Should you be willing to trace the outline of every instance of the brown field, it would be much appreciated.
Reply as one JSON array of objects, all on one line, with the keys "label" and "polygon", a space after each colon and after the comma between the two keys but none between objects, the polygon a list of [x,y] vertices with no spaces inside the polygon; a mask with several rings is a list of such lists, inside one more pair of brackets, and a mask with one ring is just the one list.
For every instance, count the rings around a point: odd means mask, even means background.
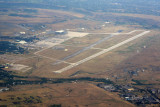
[{"label": "brown field", "polygon": [[143,32],[144,31],[137,31],[132,34],[123,34],[117,35],[111,38],[106,41],[105,41],[102,43],[94,47],[96,48],[100,48],[105,49],[110,47],[116,44],[128,39],[134,36]]},{"label": "brown field", "polygon": [[97,75],[98,78],[100,76],[96,74],[98,74],[101,73],[99,74],[103,73],[103,77],[109,76],[107,75],[111,73],[113,68],[120,63],[120,61],[125,57],[123,56],[119,56],[111,52],[108,52],[110,53],[106,53],[105,55],[102,55],[96,58],[82,64],[72,69],[75,71],[82,70],[82,71],[86,71],[92,73],[94,73],[95,77]]},{"label": "brown field", "polygon": [[[134,83],[131,79],[142,80],[146,84],[153,84],[150,86],[159,88],[160,84],[160,66],[159,68],[160,60],[160,41],[159,31],[154,30],[150,33],[129,43],[114,50],[104,54],[84,63],[73,68],[65,72],[59,74],[52,72],[62,68],[67,67],[70,63],[74,63],[85,58],[94,54],[100,51],[100,49],[93,49],[96,48],[100,48],[104,49],[114,45],[123,41],[142,32],[143,31],[138,31],[132,34],[123,34],[117,35],[92,48],[72,58],[68,59],[66,63],[62,61],[60,64],[54,65],[55,62],[80,50],[85,47],[90,45],[107,36],[107,34],[97,34],[99,33],[115,33],[120,30],[123,30],[122,33],[127,33],[133,30],[138,30],[144,28],[140,25],[115,25],[115,23],[120,16],[124,16],[135,17],[146,19],[151,19],[159,22],[160,17],[158,16],[145,15],[133,14],[121,14],[109,13],[110,15],[103,13],[96,13],[91,16],[87,17],[96,20],[86,20],[85,15],[73,12],[69,12],[57,10],[41,9],[35,9],[39,12],[33,15],[37,17],[28,18],[9,16],[7,14],[3,15],[0,15],[0,22],[1,24],[0,35],[11,36],[16,33],[22,31],[26,30],[16,25],[21,23],[34,24],[45,24],[48,28],[53,30],[68,29],[71,31],[76,31],[94,33],[98,33],[96,34],[90,34],[86,36],[82,37],[75,37],[59,45],[63,49],[56,49],[53,47],[45,50],[37,54],[31,53],[27,55],[7,55],[0,59],[0,63],[9,62],[9,63],[20,64],[32,68],[25,72],[20,72],[16,71],[12,72],[18,75],[27,76],[31,77],[30,80],[34,79],[34,77],[59,78],[69,78],[78,71],[83,71],[83,72],[72,77],[84,77],[107,78],[119,84],[129,84]],[[60,104],[64,107],[123,107],[130,107],[135,106],[119,98],[118,93],[112,93],[104,90],[91,83],[77,82],[72,83],[52,84],[31,85],[13,86],[11,90],[6,92],[0,93],[0,105],[15,106],[19,106],[23,105],[24,107],[31,106],[49,106],[55,104]],[[139,72],[138,76],[133,76],[131,77],[128,73],[124,72],[124,69],[134,70],[138,68],[145,70],[143,72]],[[111,18],[111,23],[104,26],[105,20],[109,20],[107,19]],[[144,87],[148,85],[138,86],[136,87]],[[19,101],[19,104],[12,104]],[[32,103],[26,102],[32,100]],[[98,21],[97,18],[101,18]],[[84,30],[80,29],[84,27]],[[41,30],[36,32],[42,32]],[[121,19],[120,21],[126,19]]]},{"label": "brown field", "polygon": [[20,63],[24,65],[30,66],[34,67],[32,66],[41,66],[45,64],[43,63],[50,63],[54,61],[46,58],[35,56],[37,57],[30,58],[23,60],[22,60],[16,62],[17,64]]},{"label": "brown field", "polygon": [[94,34],[93,36],[93,34],[89,34],[89,35],[79,38],[74,38],[64,42],[64,43],[62,44],[67,45],[78,47],[85,47],[96,42],[101,39],[109,35]]},{"label": "brown field", "polygon": [[[79,50],[83,48],[79,47],[76,47],[68,46],[64,46],[64,49],[60,50],[51,48],[43,51],[39,53],[39,55],[44,56],[45,56],[58,60],[63,58],[74,53],[75,52],[79,51]],[[65,49],[69,49],[67,50],[65,52]]]},{"label": "brown field", "polygon": [[[113,75],[119,76],[124,74],[117,69],[115,70],[116,67],[120,65],[123,61],[127,60],[129,57],[133,57],[133,56],[138,54],[137,51],[138,49],[140,52],[144,49],[143,46],[147,44],[148,44],[147,40],[155,34],[154,31],[152,35],[151,33],[142,38],[140,38],[127,44],[112,51],[102,55],[96,58],[82,64],[63,73],[61,74],[66,75],[72,75],[70,74],[74,73],[79,70],[89,72],[94,74],[92,74],[86,75],[88,76],[105,77],[105,78],[109,76],[115,76]],[[86,74],[82,75],[80,76],[85,76]]]},{"label": "brown field", "polygon": [[[16,33],[23,32],[21,31],[26,31],[26,29],[24,29],[16,25],[24,23],[34,25],[40,24],[44,24],[49,28],[53,30],[68,29],[73,29],[73,31],[77,28],[87,28],[94,29],[93,27],[97,25],[100,22],[96,21],[87,21],[83,19],[84,15],[82,14],[77,13],[73,12],[70,11],[70,12],[58,10],[42,9],[36,9],[38,8],[34,9],[38,11],[38,12],[34,14],[27,13],[18,13],[18,14],[25,15],[31,15],[36,17],[25,17],[7,16],[10,14],[17,14],[16,12],[12,11],[9,11],[9,12],[5,14],[1,14],[0,17],[1,17],[0,20],[1,25],[0,26],[1,27],[0,32],[1,35],[13,36]],[[40,32],[42,31],[38,31],[36,32]],[[33,29],[32,26],[31,29]],[[27,32],[29,32],[28,30]]]},{"label": "brown field", "polygon": [[[127,33],[131,31],[137,29],[135,28],[134,28],[130,25],[115,25],[113,24],[115,23],[111,22],[112,23],[107,25],[107,23],[105,27],[101,27],[101,29],[95,29],[92,31],[88,31],[91,33],[115,33],[120,30],[123,30],[122,34],[123,33]],[[104,24],[103,22],[102,24]]]},{"label": "brown field", "polygon": [[[63,84],[56,84],[50,85],[52,84],[39,85],[35,85],[19,86],[13,87],[13,91],[2,93],[0,93],[0,99],[2,99],[0,106],[1,105],[5,105],[12,106],[14,105],[13,102],[17,102],[21,103],[16,105],[18,106],[22,105],[25,106],[49,106],[55,104],[61,104],[62,106],[63,107],[69,107],[67,106],[73,107],[77,106],[82,107],[86,107],[84,106],[91,107],[116,107],[114,106],[123,107],[134,107],[134,105],[120,99],[116,94],[107,92],[102,89],[99,88],[94,85],[87,83],[67,83]],[[30,103],[24,102],[28,100],[26,99],[31,100],[35,103]],[[38,103],[37,100],[39,100],[43,103]]]},{"label": "brown field", "polygon": [[[129,58],[128,58],[121,63],[117,68],[121,73],[125,67],[126,68],[133,70],[138,69],[136,68],[144,69],[144,72],[140,72],[138,76],[134,76],[133,78],[139,80],[147,80],[146,85],[147,83],[150,84],[159,84],[160,77],[159,74],[160,76],[159,69],[156,67],[158,67],[160,62],[159,57],[160,53],[159,55],[159,50],[160,46],[158,41],[160,40],[159,36],[155,34],[156,35],[153,35],[147,38],[147,40],[145,42],[146,48],[142,48],[140,52],[141,53],[136,54],[133,56]],[[134,46],[135,50],[137,47]],[[125,54],[125,50],[124,53],[122,54]],[[144,42],[143,40],[142,42]],[[139,47],[138,49],[140,49]],[[148,79],[149,78],[151,79]]]},{"label": "brown field", "polygon": [[[41,9],[35,9],[38,10],[38,13],[37,13],[33,15],[37,17],[28,18],[20,17],[19,17],[4,15],[0,15],[1,19],[0,18],[0,22],[5,22],[14,23],[18,24],[16,23],[51,23],[55,21],[61,21],[65,19],[71,19],[75,17],[79,18],[83,18],[83,15],[81,14],[76,13],[76,14],[72,12],[68,12],[57,10]],[[24,13],[20,13],[18,14],[22,14]]]},{"label": "brown field", "polygon": [[68,64],[64,63],[56,64],[58,65],[54,65],[52,64],[56,62],[56,60],[46,58],[42,57],[34,57],[32,58],[31,58],[23,60],[17,61],[16,64],[22,64],[30,67],[33,69],[27,70],[29,71],[23,73],[23,75],[27,75],[25,74],[33,76],[48,77],[54,77],[57,75],[52,72],[53,71],[58,70],[64,67],[68,66]]},{"label": "brown field", "polygon": [[21,60],[25,60],[23,59],[30,57],[28,56],[22,55],[8,54],[3,54],[5,55],[0,55],[1,62],[2,60],[5,61],[7,63],[11,63]]},{"label": "brown field", "polygon": [[[0,35],[7,36],[14,36],[15,33],[20,32],[27,31],[24,29],[20,28],[15,24],[6,23],[0,22]],[[1,20],[1,19],[0,18],[0,20]]]},{"label": "brown field", "polygon": [[58,14],[62,15],[73,16],[78,18],[82,18],[85,16],[83,14],[72,12],[70,11],[69,13],[68,11],[56,10],[42,9],[38,9],[39,12],[41,17],[46,14],[47,14],[47,17],[49,17],[49,15],[53,15]]},{"label": "brown field", "polygon": [[74,63],[79,61],[92,55],[100,51],[100,50],[95,49],[92,49],[88,50],[74,57],[67,60],[65,61],[69,62]]},{"label": "brown field", "polygon": [[95,30],[95,26],[96,26],[101,22],[95,21],[90,21],[82,19],[72,19],[74,20],[69,20],[65,22],[56,24],[49,24],[49,25],[53,30],[62,29],[68,29],[72,31],[76,31],[80,29],[78,28],[86,28],[85,32],[86,31]]},{"label": "brown field", "polygon": [[152,19],[160,22],[159,18],[160,20],[160,16],[149,15],[139,14],[126,14],[122,13],[124,14],[112,13],[114,15],[122,16],[126,16],[137,17],[145,19]]}]

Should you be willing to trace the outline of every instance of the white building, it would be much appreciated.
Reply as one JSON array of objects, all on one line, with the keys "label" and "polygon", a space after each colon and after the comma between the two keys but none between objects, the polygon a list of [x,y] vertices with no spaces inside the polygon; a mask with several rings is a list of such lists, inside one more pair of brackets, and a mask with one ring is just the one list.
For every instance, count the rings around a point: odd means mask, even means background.
[{"label": "white building", "polygon": [[60,31],[55,31],[55,34],[66,34],[68,32],[64,30],[58,30]]},{"label": "white building", "polygon": [[16,43],[22,44],[26,44],[27,42],[23,40]]},{"label": "white building", "polygon": [[20,32],[20,34],[22,34],[23,35],[27,33],[25,32]]}]

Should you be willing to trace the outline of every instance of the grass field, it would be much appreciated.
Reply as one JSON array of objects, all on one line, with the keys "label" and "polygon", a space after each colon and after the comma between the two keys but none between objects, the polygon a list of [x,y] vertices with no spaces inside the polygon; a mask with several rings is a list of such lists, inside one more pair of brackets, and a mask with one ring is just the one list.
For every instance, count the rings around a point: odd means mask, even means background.
[{"label": "grass field", "polygon": [[63,106],[61,107],[66,107],[70,106],[72,107],[76,106],[85,107],[83,106],[92,107],[102,107],[106,106],[115,107],[115,106],[122,107],[126,107],[131,106],[129,107],[134,107],[134,105],[130,104],[127,102],[120,99],[116,94],[112,94],[91,84],[81,83],[67,83],[63,84],[58,84],[52,85],[48,84],[42,85],[30,85],[23,87],[25,86],[18,86],[13,89],[13,91],[9,92],[1,93],[0,99],[3,100],[5,100],[0,105],[4,105],[11,106],[15,105],[18,106],[22,105],[27,106],[48,106],[56,104],[60,104]]}]

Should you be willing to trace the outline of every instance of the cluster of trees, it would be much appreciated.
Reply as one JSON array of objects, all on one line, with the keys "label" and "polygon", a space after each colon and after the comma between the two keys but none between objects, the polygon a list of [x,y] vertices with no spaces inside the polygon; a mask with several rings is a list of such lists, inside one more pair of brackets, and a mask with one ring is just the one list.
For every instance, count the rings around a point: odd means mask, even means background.
[{"label": "cluster of trees", "polygon": [[9,14],[9,16],[14,16],[27,18],[32,18],[37,16],[35,16],[29,15],[19,14]]},{"label": "cluster of trees", "polygon": [[11,53],[15,53],[16,54],[21,53],[22,55],[25,51],[25,49],[21,47],[17,46],[17,44],[16,43],[12,43],[8,41],[0,41],[0,48],[1,46],[0,50],[0,54]]},{"label": "cluster of trees", "polygon": [[[4,70],[0,68],[0,80],[5,82],[1,83],[0,82],[0,87],[4,87],[16,85],[22,85],[33,84],[37,84],[52,83],[54,84],[59,83],[64,83],[68,82],[69,83],[75,81],[89,81],[98,82],[102,82],[106,84],[115,84],[112,81],[104,79],[105,78],[92,78],[88,77],[74,78],[65,78],[53,79],[55,78],[51,79],[47,78],[33,77],[37,80],[33,81],[32,80],[31,82],[30,77],[20,76],[14,75],[13,76],[12,71],[8,71],[10,72]],[[26,80],[22,80],[22,78],[24,79]],[[16,81],[15,79],[16,77]]]}]

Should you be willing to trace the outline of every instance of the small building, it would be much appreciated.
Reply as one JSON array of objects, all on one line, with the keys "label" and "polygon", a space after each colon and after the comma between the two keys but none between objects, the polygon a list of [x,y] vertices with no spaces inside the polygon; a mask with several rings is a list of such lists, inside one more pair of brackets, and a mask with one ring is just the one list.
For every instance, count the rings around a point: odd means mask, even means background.
[{"label": "small building", "polygon": [[105,24],[110,24],[110,22],[105,22]]},{"label": "small building", "polygon": [[64,50],[66,48],[63,46],[56,46],[51,49],[61,50]]},{"label": "small building", "polygon": [[25,32],[20,32],[20,34],[22,34],[23,35],[27,33]]},{"label": "small building", "polygon": [[55,34],[60,35],[68,34],[67,33],[67,31],[65,30],[58,30],[60,31],[55,31]]},{"label": "small building", "polygon": [[134,91],[134,88],[128,88],[128,91]]},{"label": "small building", "polygon": [[26,44],[27,42],[23,40],[16,43],[22,44]]},{"label": "small building", "polygon": [[65,52],[69,50],[68,49],[64,49]]},{"label": "small building", "polygon": [[46,32],[42,32],[42,34],[46,34]]},{"label": "small building", "polygon": [[85,28],[81,28],[81,30],[85,30]]},{"label": "small building", "polygon": [[8,69],[10,67],[6,66],[5,65],[5,69]]},{"label": "small building", "polygon": [[1,90],[0,88],[0,92],[9,91],[9,88],[2,88]]}]

